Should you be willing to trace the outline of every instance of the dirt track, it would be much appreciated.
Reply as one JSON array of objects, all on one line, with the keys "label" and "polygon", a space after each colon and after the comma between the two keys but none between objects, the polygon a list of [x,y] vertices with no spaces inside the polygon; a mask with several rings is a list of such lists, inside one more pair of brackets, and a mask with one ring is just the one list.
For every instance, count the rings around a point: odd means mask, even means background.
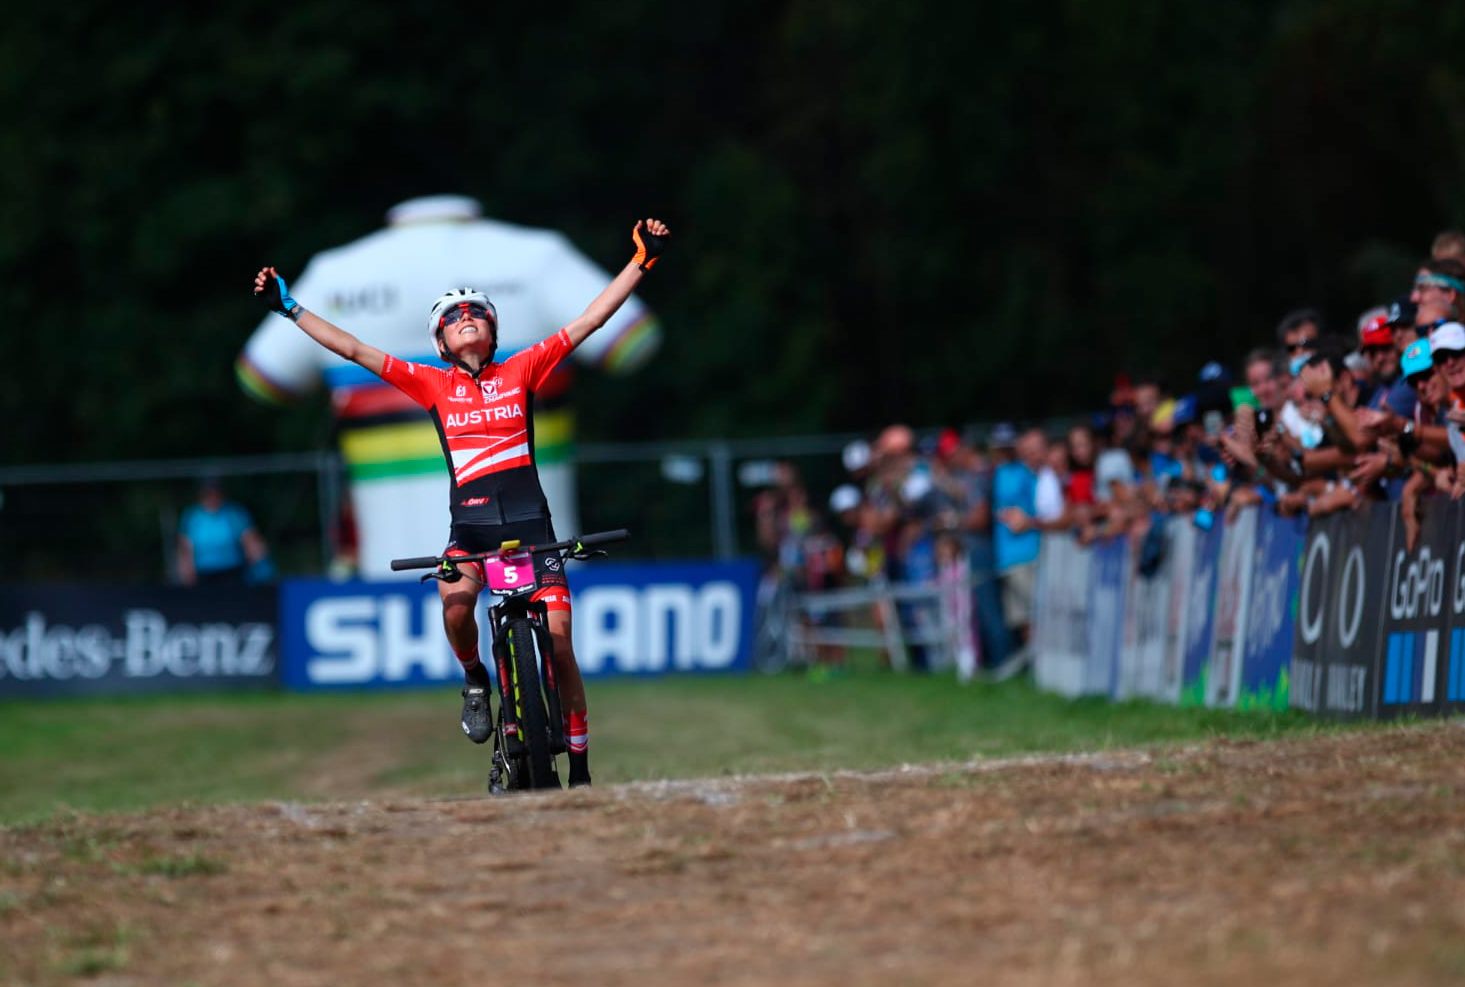
[{"label": "dirt track", "polygon": [[1465,727],[1437,724],[1266,744],[1217,742],[1198,747],[997,762],[873,775],[806,776],[637,785],[534,798],[238,806],[69,819],[0,833],[0,984],[259,985],[575,983],[580,984],[896,984],[1457,983],[1465,978]]}]

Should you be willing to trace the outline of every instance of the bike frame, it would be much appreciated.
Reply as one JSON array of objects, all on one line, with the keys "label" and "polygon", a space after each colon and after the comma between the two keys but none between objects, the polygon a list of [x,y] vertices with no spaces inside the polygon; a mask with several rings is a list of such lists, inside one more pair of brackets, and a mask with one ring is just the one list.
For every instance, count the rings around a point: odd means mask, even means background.
[{"label": "bike frame", "polygon": [[[534,555],[554,551],[562,559],[585,559],[606,554],[593,550],[593,546],[627,539],[630,532],[620,529],[542,545],[523,545],[518,541],[506,541],[490,552],[393,560],[390,567],[396,571],[433,568],[421,578],[455,581],[462,576],[458,568],[467,563],[481,563],[484,575],[483,587],[495,598],[488,611],[491,648],[499,695],[499,711],[495,730],[494,765],[490,777],[490,790],[505,772],[512,787],[534,787],[525,783],[525,760],[543,766],[546,762],[542,744],[536,757],[532,751],[539,728],[531,730],[526,741],[526,721],[535,722],[542,710],[552,788],[559,785],[552,768],[553,758],[567,749],[546,606],[530,599],[539,586],[534,566]],[[537,658],[532,664],[537,680],[537,688],[527,689],[518,672],[530,673],[511,651],[517,638],[512,629],[523,621],[531,630]],[[526,709],[525,694],[534,697]]]}]

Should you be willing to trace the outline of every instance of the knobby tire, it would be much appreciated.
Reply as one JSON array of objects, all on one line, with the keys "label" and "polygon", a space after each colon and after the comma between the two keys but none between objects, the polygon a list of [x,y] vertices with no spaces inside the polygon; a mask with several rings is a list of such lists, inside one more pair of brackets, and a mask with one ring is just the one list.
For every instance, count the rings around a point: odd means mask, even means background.
[{"label": "knobby tire", "polygon": [[529,788],[559,788],[554,766],[550,733],[536,655],[534,630],[528,618],[509,621],[505,636],[513,682],[513,692],[520,734],[526,750],[524,761],[528,771]]}]

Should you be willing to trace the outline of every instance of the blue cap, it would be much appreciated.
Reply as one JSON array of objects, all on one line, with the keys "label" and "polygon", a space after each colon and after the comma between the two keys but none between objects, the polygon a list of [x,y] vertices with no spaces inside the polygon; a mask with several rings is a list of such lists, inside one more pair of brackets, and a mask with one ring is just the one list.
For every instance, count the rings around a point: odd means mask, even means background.
[{"label": "blue cap", "polygon": [[992,429],[988,437],[988,445],[993,448],[1001,448],[1013,446],[1017,438],[1017,431],[1014,425],[1008,422],[999,422]]},{"label": "blue cap", "polygon": [[1172,419],[1174,426],[1178,427],[1196,421],[1197,407],[1196,396],[1192,394],[1179,397],[1175,402]]},{"label": "blue cap", "polygon": [[1431,346],[1428,338],[1421,338],[1406,348],[1401,357],[1400,363],[1402,375],[1407,379],[1415,374],[1429,370],[1433,367]]},{"label": "blue cap", "polygon": [[1216,361],[1209,361],[1199,371],[1199,380],[1203,383],[1210,383],[1215,382],[1230,383],[1230,374],[1223,365]]}]

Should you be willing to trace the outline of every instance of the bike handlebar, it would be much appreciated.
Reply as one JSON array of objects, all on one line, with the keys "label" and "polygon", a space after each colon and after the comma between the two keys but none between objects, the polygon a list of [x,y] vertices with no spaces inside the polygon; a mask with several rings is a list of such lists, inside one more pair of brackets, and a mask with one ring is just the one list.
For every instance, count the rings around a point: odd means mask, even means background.
[{"label": "bike handlebar", "polygon": [[395,559],[390,561],[390,568],[394,571],[400,571],[412,569],[431,568],[436,567],[440,561],[440,557],[413,557],[411,558]]},{"label": "bike handlebar", "polygon": [[[628,529],[617,529],[610,531],[600,532],[548,544],[521,546],[514,551],[523,552],[563,551],[569,549],[574,554],[582,549],[629,539],[630,533]],[[452,556],[415,557],[391,560],[390,567],[394,572],[415,569],[435,568],[445,561],[455,564],[472,561],[480,561],[498,556],[503,549],[498,549],[484,553]]]}]

